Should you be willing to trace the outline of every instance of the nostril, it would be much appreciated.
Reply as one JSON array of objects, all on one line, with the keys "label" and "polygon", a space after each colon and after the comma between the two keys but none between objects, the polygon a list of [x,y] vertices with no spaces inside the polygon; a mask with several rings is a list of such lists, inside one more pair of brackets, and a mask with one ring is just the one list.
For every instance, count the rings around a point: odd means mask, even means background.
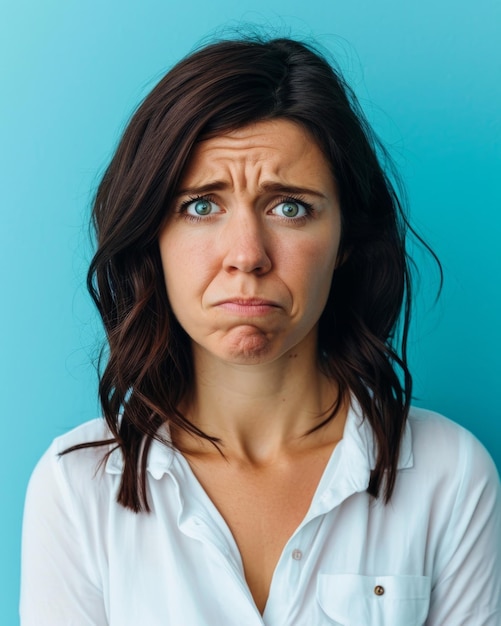
[{"label": "nostril", "polygon": [[226,255],[224,265],[229,269],[237,270],[245,272],[253,272],[262,273],[267,271],[272,265],[265,246],[248,245],[231,246]]}]

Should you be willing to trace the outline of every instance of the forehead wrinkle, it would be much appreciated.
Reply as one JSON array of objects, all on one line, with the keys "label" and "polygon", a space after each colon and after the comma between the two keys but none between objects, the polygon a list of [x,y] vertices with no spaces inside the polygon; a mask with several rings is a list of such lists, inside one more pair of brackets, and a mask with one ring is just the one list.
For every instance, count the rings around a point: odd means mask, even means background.
[{"label": "forehead wrinkle", "polygon": [[[272,155],[263,152],[256,154],[253,150],[238,154],[214,154],[211,158],[210,149],[205,151],[205,155],[199,155],[202,161],[207,159],[205,167],[197,167],[197,158],[193,164],[193,175],[189,175],[189,186],[201,186],[209,181],[220,183],[221,188],[227,188],[233,191],[242,191],[249,188],[256,189],[261,189],[260,181],[264,178],[280,179],[280,165]],[[276,151],[280,159],[280,151]],[[201,176],[196,175],[200,172]]]},{"label": "forehead wrinkle", "polygon": [[[271,183],[270,187],[287,186],[308,188],[315,187],[316,171],[309,168],[308,163],[310,154],[314,155],[316,144],[305,134],[304,129],[288,122],[287,125],[297,133],[292,141],[289,135],[279,134],[269,132],[269,122],[265,122],[267,129],[261,132],[261,123],[236,132],[245,134],[227,134],[210,138],[202,141],[196,146],[191,163],[182,182],[183,187],[192,188],[203,187],[209,185],[223,190],[228,189],[233,192],[247,189],[261,193],[267,191],[265,183]],[[303,160],[303,164],[298,171],[297,163]]]},{"label": "forehead wrinkle", "polygon": [[256,191],[259,193],[269,192],[274,187],[286,187],[293,184],[288,182],[290,177],[285,174],[289,168],[287,163],[274,162],[270,159],[264,157],[260,159],[250,159],[243,155],[242,158],[232,162],[229,167],[231,178],[233,182],[232,189],[236,191]]}]

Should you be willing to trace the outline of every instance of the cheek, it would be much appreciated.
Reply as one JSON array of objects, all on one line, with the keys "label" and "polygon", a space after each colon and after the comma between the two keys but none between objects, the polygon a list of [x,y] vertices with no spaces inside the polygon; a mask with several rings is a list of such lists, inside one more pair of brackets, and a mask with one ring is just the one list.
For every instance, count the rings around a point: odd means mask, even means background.
[{"label": "cheek", "polygon": [[311,284],[322,284],[331,281],[336,262],[339,244],[339,239],[336,235],[331,237],[319,237],[312,240],[297,248],[295,255],[305,279],[311,281]]},{"label": "cheek", "polygon": [[335,241],[333,246],[332,241],[326,242],[321,242],[317,241],[315,245],[304,251],[303,262],[300,270],[298,267],[298,275],[302,274],[303,310],[318,318],[325,307],[329,294],[337,258],[337,246]]},{"label": "cheek", "polygon": [[208,279],[211,261],[209,249],[198,241],[189,240],[181,241],[176,237],[160,240],[160,251],[167,293],[173,307],[180,301],[187,301],[191,296],[201,292]]}]

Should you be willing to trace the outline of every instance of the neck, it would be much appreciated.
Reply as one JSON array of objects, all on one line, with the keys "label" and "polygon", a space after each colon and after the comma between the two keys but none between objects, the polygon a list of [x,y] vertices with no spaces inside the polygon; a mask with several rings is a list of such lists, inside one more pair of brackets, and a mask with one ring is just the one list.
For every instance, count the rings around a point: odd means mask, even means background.
[{"label": "neck", "polygon": [[[271,363],[247,365],[234,364],[215,359],[206,352],[194,350],[195,379],[196,383],[191,401],[183,409],[188,419],[207,434],[220,439],[225,456],[235,457],[255,464],[264,464],[272,462],[288,450],[330,443],[341,439],[346,411],[344,405],[331,423],[308,436],[304,436],[327,417],[338,399],[338,385],[320,372],[314,346],[294,349]],[[177,431],[174,442],[190,453],[214,453],[214,446],[204,441],[195,440]]]}]

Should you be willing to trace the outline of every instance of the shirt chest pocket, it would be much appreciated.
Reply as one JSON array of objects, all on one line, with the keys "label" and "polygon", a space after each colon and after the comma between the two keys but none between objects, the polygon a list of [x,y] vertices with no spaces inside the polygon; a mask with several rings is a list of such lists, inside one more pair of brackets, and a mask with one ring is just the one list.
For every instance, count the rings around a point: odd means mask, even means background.
[{"label": "shirt chest pocket", "polygon": [[419,576],[364,576],[353,574],[320,574],[317,583],[317,600],[322,610],[335,626],[422,626],[425,622],[429,608],[431,584],[429,577]]}]

